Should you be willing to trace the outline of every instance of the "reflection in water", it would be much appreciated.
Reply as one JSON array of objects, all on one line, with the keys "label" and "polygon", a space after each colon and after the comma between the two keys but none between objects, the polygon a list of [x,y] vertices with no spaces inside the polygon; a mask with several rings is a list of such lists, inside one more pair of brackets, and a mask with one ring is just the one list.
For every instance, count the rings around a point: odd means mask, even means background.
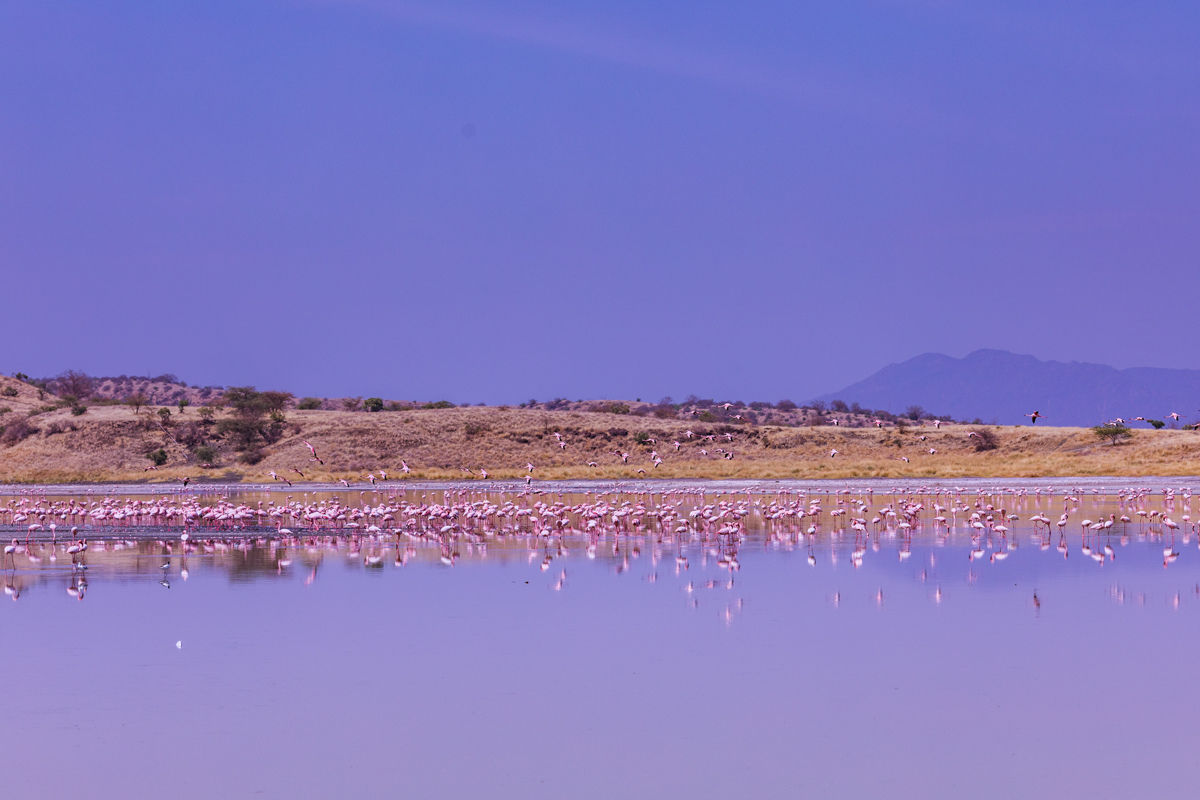
[{"label": "reflection in water", "polygon": [[864,484],[825,491],[757,488],[735,491],[680,485],[661,491],[374,491],[334,493],[176,493],[163,496],[21,495],[3,503],[5,593],[16,602],[0,603],[0,682],[6,690],[0,749],[9,754],[2,784],[28,796],[61,797],[83,786],[102,796],[239,797],[988,797],[1191,797],[1200,778],[1194,726],[1200,691],[1185,672],[1200,656],[1200,564],[1189,489],[896,488]]}]

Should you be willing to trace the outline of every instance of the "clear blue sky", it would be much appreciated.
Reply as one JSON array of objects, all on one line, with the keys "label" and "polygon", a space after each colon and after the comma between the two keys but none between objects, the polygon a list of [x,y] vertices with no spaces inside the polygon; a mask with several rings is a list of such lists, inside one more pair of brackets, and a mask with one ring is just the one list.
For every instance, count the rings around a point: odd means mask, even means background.
[{"label": "clear blue sky", "polygon": [[960,356],[981,346],[1121,366],[1200,367],[1195,302],[1200,233],[1200,7],[1194,3],[920,2],[391,2],[70,2],[0,0],[0,371],[49,375],[71,367],[95,374],[176,373],[191,383],[250,384],[310,394],[511,402],[525,399],[686,396],[799,401],[858,380],[882,366],[929,350]]}]

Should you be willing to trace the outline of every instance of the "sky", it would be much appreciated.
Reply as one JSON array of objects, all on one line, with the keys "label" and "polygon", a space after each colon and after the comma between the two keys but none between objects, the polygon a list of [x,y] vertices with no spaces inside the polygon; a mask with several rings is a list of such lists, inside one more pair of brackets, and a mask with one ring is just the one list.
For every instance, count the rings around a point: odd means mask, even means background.
[{"label": "sky", "polygon": [[1200,7],[1193,3],[1039,2],[626,2],[393,2],[389,0],[145,2],[0,1],[0,371],[47,376],[72,368],[99,375],[174,373],[191,384],[253,385],[311,395],[506,403],[535,399],[702,397],[805,401],[926,351],[959,357],[981,347],[1113,365],[1200,368],[1193,300],[1200,240]]}]

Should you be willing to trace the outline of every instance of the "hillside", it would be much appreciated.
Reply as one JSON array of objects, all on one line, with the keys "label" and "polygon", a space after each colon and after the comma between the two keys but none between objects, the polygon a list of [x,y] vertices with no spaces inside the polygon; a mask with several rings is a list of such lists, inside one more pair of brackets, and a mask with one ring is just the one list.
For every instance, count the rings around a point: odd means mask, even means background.
[{"label": "hillside", "polygon": [[930,353],[887,366],[866,379],[818,399],[828,402],[837,399],[898,412],[913,404],[961,419],[977,419],[1004,424],[1028,423],[1022,415],[1038,410],[1047,417],[1042,424],[1069,426],[1092,426],[1120,416],[1128,420],[1140,416],[1165,420],[1171,411],[1186,415],[1182,423],[1196,420],[1200,414],[1200,370],[1133,368],[1119,370],[1109,366],[1076,362],[1041,361],[1034,357],[995,350],[978,350],[961,359]]},{"label": "hillside", "polygon": [[[383,469],[399,480],[403,461],[411,467],[410,479],[482,479],[481,468],[494,478],[523,478],[531,461],[535,478],[794,478],[1125,475],[1200,474],[1200,433],[1177,431],[1139,431],[1130,443],[1114,447],[1100,443],[1088,430],[1043,427],[999,428],[955,425],[866,428],[756,426],[585,411],[471,407],[372,413],[336,411],[288,411],[276,440],[256,450],[257,463],[245,463],[227,440],[211,439],[212,459],[208,467],[185,445],[191,425],[203,426],[191,408],[160,428],[157,413],[120,406],[96,406],[77,417],[66,407],[21,420],[37,429],[15,443],[0,446],[0,480],[7,482],[173,481],[186,476],[196,480],[270,481],[270,470],[294,480],[360,482]],[[159,470],[147,471],[147,453],[162,447],[168,460]],[[974,431],[995,437],[995,449],[979,450],[981,440]],[[312,462],[304,441],[312,443],[325,464]],[[212,424],[214,430],[230,412],[221,411]],[[652,453],[658,453],[662,464],[654,467]],[[614,451],[628,453],[627,464]]]}]

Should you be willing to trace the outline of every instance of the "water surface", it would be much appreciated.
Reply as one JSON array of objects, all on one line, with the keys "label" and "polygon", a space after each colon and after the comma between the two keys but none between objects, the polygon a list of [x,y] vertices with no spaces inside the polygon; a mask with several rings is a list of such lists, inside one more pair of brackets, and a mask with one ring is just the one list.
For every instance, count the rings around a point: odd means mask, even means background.
[{"label": "water surface", "polygon": [[[21,544],[5,563],[6,602],[1,602],[4,783],[27,797],[131,796],[712,797],[1191,797],[1200,774],[1195,762],[1197,623],[1200,606],[1200,552],[1191,525],[1190,491],[1173,484],[1174,495],[1058,487],[1055,494],[982,489],[920,493],[840,488],[666,493],[469,493],[465,489],[291,494],[307,508],[426,510],[308,523],[269,514],[187,525],[145,517],[106,522],[46,515],[1,519]],[[287,505],[287,495],[229,492],[157,497],[109,493],[110,508],[137,501],[257,510]],[[27,512],[104,502],[104,495],[29,493],[9,498]],[[468,510],[507,505],[527,515],[466,517]],[[588,514],[602,502],[607,513],[590,529]],[[1164,511],[1175,527],[1138,514]],[[1084,532],[1083,518],[1114,525]],[[887,514],[921,503],[911,518]],[[1044,512],[1052,528],[1029,521]]]}]

